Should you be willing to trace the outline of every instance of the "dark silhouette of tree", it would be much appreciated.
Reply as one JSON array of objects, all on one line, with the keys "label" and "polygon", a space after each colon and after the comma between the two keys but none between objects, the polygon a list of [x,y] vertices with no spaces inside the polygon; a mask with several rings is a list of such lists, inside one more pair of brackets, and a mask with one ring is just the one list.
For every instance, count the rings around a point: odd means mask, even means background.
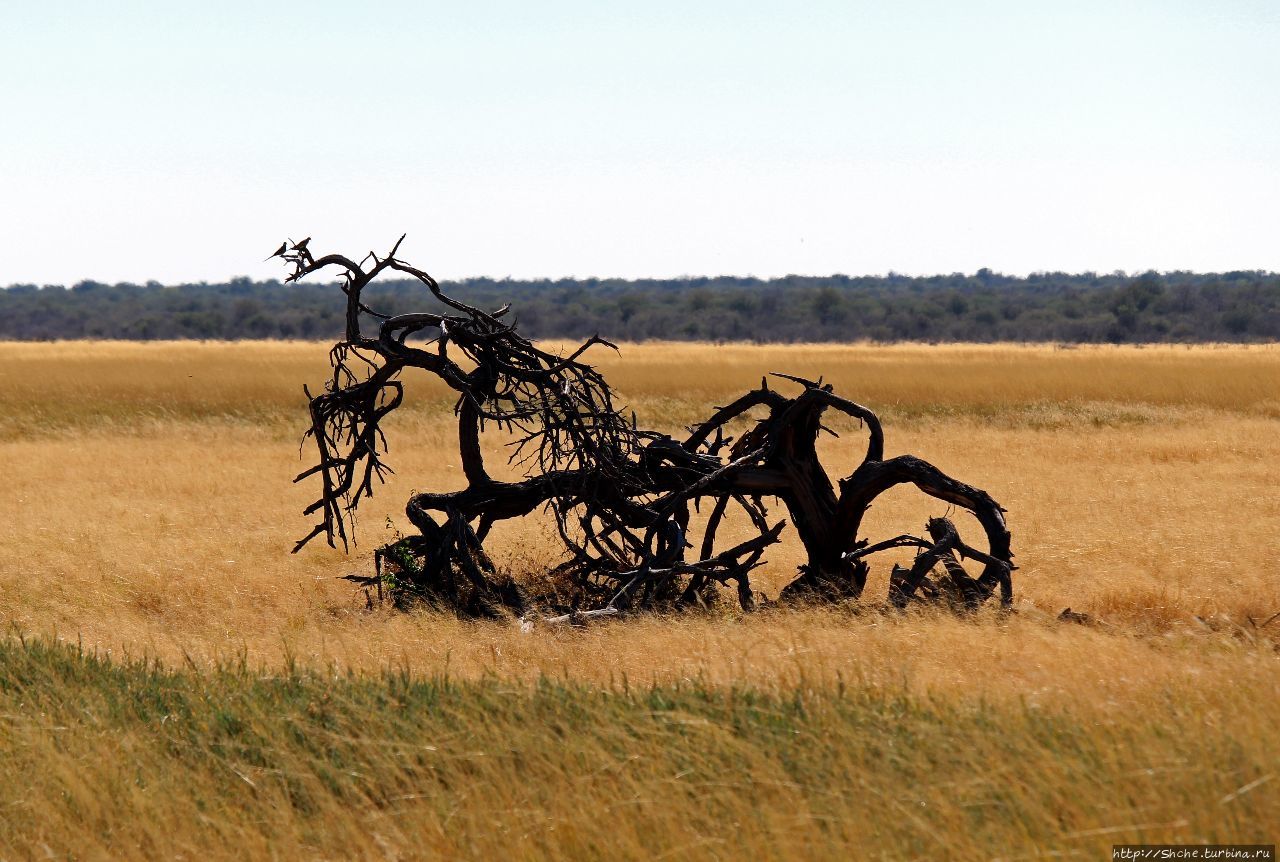
[{"label": "dark silhouette of tree", "polygon": [[[403,403],[406,371],[432,373],[456,393],[457,440],[467,487],[456,492],[415,492],[405,510],[415,532],[378,549],[376,573],[350,579],[389,592],[397,604],[427,601],[473,616],[540,610],[567,621],[643,608],[671,608],[708,601],[720,585],[732,585],[743,611],[756,607],[750,576],[788,524],[770,519],[766,499],[783,504],[808,559],[779,598],[789,602],[858,599],[864,590],[871,555],[895,546],[921,549],[911,568],[893,570],[888,600],[899,608],[913,602],[947,600],[959,609],[974,609],[998,591],[1004,608],[1012,602],[1010,537],[1001,508],[986,492],[953,479],[914,455],[885,458],[882,423],[872,410],[839,396],[822,382],[776,373],[793,394],[784,394],[767,383],[715,411],[680,440],[645,428],[621,407],[605,378],[584,359],[593,346],[614,347],[595,334],[567,356],[546,352],[518,332],[510,304],[489,312],[449,295],[430,275],[398,258],[399,241],[387,255],[354,259],[294,245],[281,256],[292,269],[288,283],[329,269],[341,275],[344,332],[330,352],[333,374],[321,393],[307,391],[316,463],[297,478],[320,483],[319,497],[305,512],[318,520],[294,550],[321,536],[345,547],[353,535],[355,510],[388,472],[383,420]],[[500,572],[483,547],[494,524],[543,511],[552,518],[566,558],[550,575],[568,586],[567,592],[536,596]],[[859,538],[863,516],[878,496],[901,483],[973,514],[985,533],[985,551],[966,544],[947,518],[930,519],[922,536],[903,535],[873,544]],[[859,419],[868,434],[864,456],[850,475],[833,485],[818,457],[816,442],[828,410]],[[374,281],[388,272],[409,276],[436,309],[392,313],[377,306]],[[504,482],[492,477],[481,440],[486,433],[503,433],[523,479]],[[729,547],[717,546],[717,532],[731,506],[754,526],[754,536]],[[709,505],[709,518],[696,537],[691,510]],[[752,414],[760,417],[735,439],[726,431]],[[983,565],[977,577],[964,570],[962,558]]]}]

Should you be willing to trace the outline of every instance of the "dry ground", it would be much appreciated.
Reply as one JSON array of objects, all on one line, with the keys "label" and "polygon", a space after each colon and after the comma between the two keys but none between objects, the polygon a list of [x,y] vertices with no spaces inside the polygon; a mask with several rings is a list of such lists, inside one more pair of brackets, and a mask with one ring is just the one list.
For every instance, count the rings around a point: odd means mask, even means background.
[{"label": "dry ground", "polygon": [[[448,395],[427,378],[408,388],[406,407],[390,428],[395,479],[362,508],[360,545],[348,558],[315,542],[297,557],[288,550],[310,524],[299,514],[313,490],[289,484],[311,455],[298,449],[304,414],[301,383],[324,378],[326,347],[308,343],[0,344],[0,620],[14,632],[50,634],[105,650],[201,667],[230,656],[270,669],[290,657],[306,665],[370,671],[396,667],[458,679],[529,681],[548,676],[590,685],[688,682],[786,692],[798,686],[904,692],[953,704],[1005,703],[1115,727],[1181,702],[1193,703],[1191,724],[1250,733],[1245,770],[1194,762],[1206,801],[1280,769],[1264,736],[1280,694],[1279,623],[1258,627],[1280,609],[1280,347],[793,346],[630,345],[597,358],[644,424],[674,431],[756,384],[765,370],[827,377],[841,394],[881,411],[890,455],[909,451],[990,492],[1007,508],[1020,570],[1014,575],[1020,613],[1009,619],[880,614],[887,560],[874,568],[865,610],[712,615],[630,621],[569,632],[461,622],[438,615],[365,611],[364,598],[335,576],[369,569],[372,549],[387,537],[411,488],[459,486]],[[1092,837],[1190,840],[1204,834],[1171,809],[1180,799],[1123,814],[1121,828]],[[519,573],[535,573],[553,558],[546,526],[534,522],[496,534],[498,555]],[[918,528],[938,506],[900,489],[879,503],[866,523],[874,539]],[[1234,819],[1236,837],[1275,840],[1276,781],[1247,793],[1255,807]],[[863,444],[859,428],[844,425],[824,447],[832,474],[846,473]],[[770,596],[793,575],[796,548],[776,551],[755,584]],[[1068,605],[1108,624],[1094,629],[1054,624],[1051,617]],[[1103,812],[1062,826],[1062,834],[1114,827]]]},{"label": "dry ground", "polygon": [[[316,542],[296,557],[288,551],[309,524],[299,513],[314,489],[289,484],[312,452],[298,447],[304,414],[300,383],[322,379],[326,350],[306,343],[180,344],[0,344],[0,524],[0,609],[27,631],[53,631],[106,647],[201,658],[247,650],[251,658],[275,659],[285,652],[367,668],[405,661],[428,672],[448,661],[458,674],[490,670],[524,677],[552,671],[588,678],[664,678],[700,672],[721,680],[804,668],[874,675],[886,660],[921,684],[1054,686],[1068,673],[1100,674],[1090,684],[1106,686],[1105,663],[1070,668],[1079,637],[1016,624],[980,630],[992,653],[970,659],[949,649],[920,649],[916,638],[973,637],[968,626],[944,619],[905,625],[876,615],[854,622],[838,614],[645,622],[572,634],[523,637],[512,628],[470,626],[432,615],[369,614],[341,574],[368,569],[372,549],[388,536],[411,489],[460,485],[447,392],[424,377],[392,428],[390,460],[398,476],[361,510],[361,544],[349,558]],[[890,453],[912,452],[987,490],[1007,507],[1019,565],[1015,586],[1021,602],[1052,614],[1070,605],[1137,634],[1199,629],[1193,617],[1263,620],[1280,609],[1280,497],[1280,349],[1270,347],[1135,348],[798,346],[772,347],[646,344],[598,354],[602,365],[644,422],[674,431],[754,384],[766,369],[827,376],[840,392],[883,412]],[[874,538],[918,528],[939,505],[899,488],[874,509],[866,525]],[[496,550],[518,571],[535,570],[553,558],[547,525],[535,522],[495,533]],[[843,476],[864,444],[857,427],[840,426],[841,440],[823,439],[830,470]],[[769,595],[793,576],[797,547],[777,549],[755,583]],[[976,680],[972,671],[994,655],[1002,672]],[[867,591],[872,602],[883,597],[884,563]]]}]

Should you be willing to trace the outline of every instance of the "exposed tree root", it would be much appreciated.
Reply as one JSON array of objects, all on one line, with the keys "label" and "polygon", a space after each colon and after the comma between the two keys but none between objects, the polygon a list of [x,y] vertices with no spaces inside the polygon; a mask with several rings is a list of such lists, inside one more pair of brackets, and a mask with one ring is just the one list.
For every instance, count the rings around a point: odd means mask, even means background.
[{"label": "exposed tree root", "polygon": [[[605,379],[581,358],[593,345],[614,346],[595,335],[566,357],[545,352],[519,335],[506,307],[488,313],[447,296],[430,275],[396,258],[400,242],[382,259],[371,253],[359,262],[338,254],[313,257],[304,240],[279,254],[293,267],[289,282],[333,266],[340,270],[346,302],[346,336],[331,349],[332,377],[319,395],[307,391],[317,462],[296,479],[320,478],[321,494],[305,511],[320,518],[294,551],[322,534],[331,546],[353,540],[355,508],[389,472],[381,421],[403,401],[402,373],[417,368],[435,375],[457,393],[458,446],[467,487],[455,492],[414,494],[405,511],[416,532],[378,549],[372,576],[350,578],[388,595],[399,607],[425,601],[470,617],[537,613],[550,622],[575,622],[644,609],[676,609],[712,601],[719,587],[730,587],[745,612],[758,604],[749,578],[769,547],[781,540],[787,521],[771,521],[765,499],[781,501],[808,556],[798,577],[783,589],[778,601],[790,603],[857,600],[868,577],[868,557],[892,547],[920,549],[910,569],[896,567],[890,581],[889,603],[900,608],[920,601],[947,601],[958,609],[976,609],[998,590],[1003,608],[1012,604],[1010,537],[1001,508],[986,492],[951,478],[927,462],[909,455],[885,459],[883,431],[875,412],[837,395],[824,382],[776,374],[799,391],[789,396],[769,386],[768,378],[679,439],[640,427],[634,414],[624,415]],[[541,511],[552,515],[566,558],[551,574],[570,588],[555,597],[533,595],[498,571],[483,546],[492,525]],[[911,484],[927,495],[973,513],[987,536],[985,552],[963,542],[953,521],[930,519],[924,537],[904,536],[873,544],[858,538],[863,516],[878,495],[900,484]],[[834,488],[816,453],[826,411],[843,413],[862,422],[869,440],[860,464]],[[418,279],[443,308],[439,311],[387,316],[366,305],[361,292],[387,270]],[[491,425],[510,435],[510,462],[523,468],[522,481],[495,481],[487,470],[479,439]],[[731,508],[746,515],[757,535],[721,549],[716,536]],[[707,502],[712,508],[700,536],[691,536],[691,510]],[[765,414],[735,440],[726,431],[753,411]],[[963,558],[983,564],[977,578],[964,571]]]}]

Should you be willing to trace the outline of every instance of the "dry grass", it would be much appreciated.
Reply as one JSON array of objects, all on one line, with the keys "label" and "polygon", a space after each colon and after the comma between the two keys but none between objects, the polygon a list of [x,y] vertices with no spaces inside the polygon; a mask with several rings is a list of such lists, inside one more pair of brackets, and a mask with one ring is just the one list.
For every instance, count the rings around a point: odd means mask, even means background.
[{"label": "dry grass", "polygon": [[[600,652],[633,656],[606,661],[592,650],[540,646],[556,638],[523,639],[500,627],[477,639],[455,635],[466,628],[431,615],[371,617],[338,575],[364,567],[413,487],[460,487],[448,398],[426,378],[393,428],[391,460],[399,475],[362,510],[363,545],[349,559],[316,544],[297,557],[287,552],[307,523],[298,514],[314,489],[292,486],[303,416],[299,382],[323,377],[325,350],[316,344],[0,344],[0,397],[5,433],[0,452],[7,492],[0,502],[0,582],[10,617],[28,630],[78,633],[96,645],[209,657],[247,647],[252,658],[277,658],[286,644],[298,654],[372,669],[403,658],[433,670],[451,649],[455,670],[492,668],[524,676],[558,668],[590,679],[625,672],[645,678],[717,664],[719,633],[756,622],[695,619],[674,626],[689,633],[688,652],[648,656],[643,625],[610,628]],[[1274,400],[1280,391],[1280,350],[1272,348],[1097,348],[639,345],[600,357],[642,419],[671,431],[757,382],[760,368],[827,374],[842,392],[885,411],[890,452],[914,452],[991,491],[1011,512],[1021,598],[1047,612],[1071,605],[1135,632],[1166,631],[1199,617],[1263,618],[1280,609],[1277,579],[1280,453]],[[548,526],[535,521],[495,532],[496,549],[518,570],[535,570],[552,559]],[[856,669],[870,626],[829,622],[760,623],[768,632],[817,628],[836,668]],[[868,530],[888,536],[920,524],[937,506],[902,488],[890,493],[869,515]],[[799,548],[790,545],[774,553],[757,586],[771,595],[792,576]],[[862,443],[858,428],[842,427],[842,439],[823,443],[832,472],[845,472]],[[494,661],[490,652],[505,642],[514,660]]]},{"label": "dry grass", "polygon": [[[892,418],[973,415],[1049,425],[1078,420],[1082,412],[1103,424],[1136,423],[1167,417],[1166,410],[1207,409],[1280,419],[1280,346],[1047,347],[948,345],[821,345],[769,346],[648,343],[624,346],[620,355],[598,348],[593,356],[615,386],[655,424],[688,422],[705,415],[706,405],[754,387],[766,370],[825,377],[841,391]],[[71,343],[0,343],[0,438],[47,434],[52,429],[110,430],[153,421],[225,419],[262,423],[268,420],[297,428],[301,415],[301,383],[322,381],[326,372],[326,348],[306,342],[202,343],[75,342]],[[444,386],[423,375],[408,408],[435,412],[450,397]]]},{"label": "dry grass", "polygon": [[[1280,676],[1274,649],[1280,621],[1260,631],[1251,624],[1279,611],[1280,350],[1275,347],[1122,348],[634,345],[598,358],[645,423],[674,430],[757,383],[763,370],[825,376],[844,394],[883,412],[890,453],[913,452],[988,490],[1010,510],[1022,613],[1009,620],[823,611],[640,620],[577,631],[520,632],[513,626],[463,623],[434,614],[369,613],[339,574],[365,568],[411,488],[460,486],[447,393],[424,378],[392,430],[391,462],[399,475],[362,510],[362,546],[348,559],[317,545],[294,557],[287,551],[308,526],[299,514],[311,490],[293,486],[303,414],[300,384],[325,375],[325,348],[314,344],[75,344],[0,344],[0,619],[21,629],[202,668],[233,655],[269,669],[291,654],[306,666],[348,668],[360,673],[405,667],[458,680],[531,681],[548,676],[606,688],[619,682],[743,686],[782,694],[809,686],[831,698],[839,680],[862,691],[906,692],[960,709],[987,702],[1005,710],[1044,709],[1068,722],[1111,727],[1127,740],[1168,702],[1192,703],[1182,721],[1264,737]],[[551,559],[545,524],[529,523],[495,534],[499,551],[517,571],[535,571]],[[866,525],[876,536],[919,526],[937,508],[901,489],[876,506]],[[348,855],[352,845],[293,837],[281,844],[240,823],[256,837],[250,856],[315,847],[321,855]],[[890,831],[874,831],[874,804],[841,814],[845,838],[880,835],[878,847],[895,857]],[[832,472],[842,472],[862,443],[857,427],[840,426],[842,439],[823,443]],[[796,547],[775,553],[756,584],[772,596],[795,569]],[[1003,839],[1031,847],[1053,832],[1041,824],[962,846],[997,856]],[[1106,619],[1110,629],[1054,625],[1052,615],[1067,605]],[[1255,791],[1263,801],[1233,834],[1262,838],[1252,817],[1275,812],[1276,781]],[[1066,817],[1060,834],[1110,826],[1100,813]],[[1208,795],[1234,780],[1188,754],[1190,767],[1220,777],[1193,785]],[[1140,743],[1113,765],[1159,758],[1162,742]],[[1079,790],[1060,774],[1041,789],[1061,797],[1037,818]],[[1173,822],[1172,798],[1153,800],[1149,823]],[[435,845],[442,852],[476,857],[493,844]],[[1144,831],[1146,839],[1189,837],[1181,828]],[[800,855],[827,856],[835,845],[793,846]],[[613,847],[622,856],[643,855],[643,841]],[[762,855],[787,855],[784,844],[757,843]],[[690,855],[733,857],[722,845]],[[884,563],[869,591],[882,596]],[[553,855],[540,837],[531,855]]]},{"label": "dry grass", "polygon": [[918,696],[856,684],[753,689],[695,684],[603,687],[547,680],[530,687],[492,678],[466,681],[391,675],[318,674],[287,668],[266,674],[236,664],[211,673],[165,672],[144,664],[106,664],[44,643],[0,643],[0,854],[15,858],[588,859],[992,859],[1047,855],[1105,859],[1114,841],[1259,842],[1273,841],[1280,805],[1273,786],[1280,732],[1268,707],[1280,693],[1266,657],[1237,650],[1233,687],[1173,681],[1165,691],[1131,694],[1123,711],[1096,707],[1090,692],[1073,709]]}]

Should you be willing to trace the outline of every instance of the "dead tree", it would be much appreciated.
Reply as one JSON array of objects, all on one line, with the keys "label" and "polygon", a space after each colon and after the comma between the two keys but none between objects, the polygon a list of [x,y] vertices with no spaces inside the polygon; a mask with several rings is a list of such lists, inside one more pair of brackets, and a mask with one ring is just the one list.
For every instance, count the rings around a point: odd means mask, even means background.
[{"label": "dead tree", "polygon": [[[321,393],[307,392],[316,463],[295,480],[319,479],[321,493],[305,512],[319,519],[294,552],[318,536],[346,548],[353,539],[355,508],[389,472],[381,421],[403,402],[403,373],[416,368],[435,375],[455,392],[459,453],[467,487],[456,492],[414,494],[405,511],[416,532],[377,549],[374,575],[352,579],[384,588],[400,606],[424,600],[472,617],[551,610],[566,619],[699,604],[721,585],[732,586],[744,611],[757,604],[749,577],[770,546],[780,541],[787,521],[771,521],[765,500],[782,501],[808,558],[779,598],[786,602],[854,600],[864,592],[870,555],[894,547],[918,547],[914,565],[891,574],[889,600],[895,607],[944,598],[960,608],[977,608],[998,590],[1003,607],[1012,602],[1010,536],[1000,507],[986,492],[956,480],[913,455],[885,458],[882,426],[875,412],[835,394],[830,385],[785,374],[774,375],[799,389],[789,396],[763,382],[677,439],[640,427],[634,413],[626,416],[601,373],[582,359],[590,347],[614,345],[595,335],[568,355],[552,354],[519,335],[509,307],[488,312],[449,297],[429,274],[396,258],[402,237],[384,258],[371,252],[358,262],[337,253],[314,257],[305,240],[277,253],[293,268],[287,282],[334,267],[346,299],[345,336],[331,349],[332,376]],[[551,576],[572,589],[556,596],[537,596],[499,572],[483,545],[494,523],[548,511],[566,554]],[[877,496],[902,483],[973,514],[987,536],[985,551],[965,544],[952,521],[938,517],[927,523],[927,537],[905,535],[873,544],[859,537],[863,516]],[[869,438],[859,466],[833,487],[817,455],[817,440],[828,410],[860,420]],[[388,271],[418,280],[442,310],[387,316],[366,304],[364,290]],[[507,482],[491,477],[480,439],[492,427],[508,436],[509,462],[520,466],[523,479]],[[720,548],[716,535],[732,506],[754,526],[752,538]],[[710,506],[700,537],[691,534],[691,509]],[[735,439],[726,432],[754,416],[762,416]],[[965,571],[961,558],[983,564],[976,578]]]}]

